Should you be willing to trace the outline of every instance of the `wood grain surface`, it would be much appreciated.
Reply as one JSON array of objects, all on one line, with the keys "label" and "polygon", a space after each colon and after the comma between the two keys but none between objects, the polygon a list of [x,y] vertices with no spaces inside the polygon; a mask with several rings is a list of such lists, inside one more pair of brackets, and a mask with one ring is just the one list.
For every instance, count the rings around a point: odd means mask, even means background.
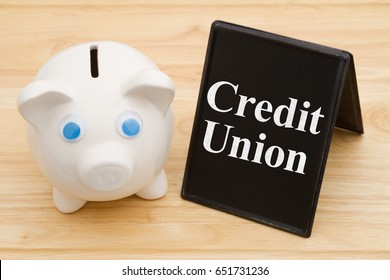
[{"label": "wood grain surface", "polygon": [[[390,259],[390,1],[325,0],[315,1],[302,0],[258,1],[251,0],[197,1],[97,1],[1,0],[0,6],[0,259]],[[305,239],[186,201],[179,198],[210,26],[215,19],[223,20],[350,51],[354,56],[366,134],[360,136],[337,129],[334,134],[311,239]],[[166,166],[170,192],[161,200],[145,201],[135,196],[111,202],[90,202],[78,212],[66,215],[58,212],[53,204],[51,187],[33,161],[25,138],[24,123],[16,108],[16,98],[21,88],[31,81],[39,68],[48,58],[66,47],[91,40],[114,40],[130,44],[145,53],[164,71],[170,75],[176,84],[174,141]]]}]

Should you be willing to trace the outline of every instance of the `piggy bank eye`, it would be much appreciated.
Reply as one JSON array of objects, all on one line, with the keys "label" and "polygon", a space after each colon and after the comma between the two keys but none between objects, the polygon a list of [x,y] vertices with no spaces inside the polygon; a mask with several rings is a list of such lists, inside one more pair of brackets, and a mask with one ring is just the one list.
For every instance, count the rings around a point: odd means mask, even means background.
[{"label": "piggy bank eye", "polygon": [[81,117],[73,114],[72,114],[65,116],[62,120],[60,124],[60,134],[64,140],[68,141],[69,142],[74,142],[78,140],[84,135],[85,129],[84,123]]},{"label": "piggy bank eye", "polygon": [[121,113],[120,113],[116,121],[116,128],[119,134],[124,137],[127,138],[132,138],[138,135],[140,132],[142,128],[142,120],[141,118],[136,112],[132,111],[125,111]]}]

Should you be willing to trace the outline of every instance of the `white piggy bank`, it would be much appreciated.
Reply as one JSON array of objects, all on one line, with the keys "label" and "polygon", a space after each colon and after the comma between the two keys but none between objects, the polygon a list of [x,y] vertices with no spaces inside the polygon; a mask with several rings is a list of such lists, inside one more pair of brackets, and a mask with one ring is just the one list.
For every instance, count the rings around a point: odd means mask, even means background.
[{"label": "white piggy bank", "polygon": [[170,146],[173,130],[173,119],[170,105],[174,96],[174,84],[168,76],[159,70],[153,62],[140,52],[126,45],[115,42],[93,42],[75,46],[61,52],[50,59],[39,71],[34,81],[21,91],[17,103],[19,111],[26,121],[27,136],[32,153],[40,168],[53,187],[53,199],[60,212],[69,213],[79,210],[87,201],[100,201],[115,200],[135,194],[145,199],[158,199],[167,193],[167,180],[163,167]]}]

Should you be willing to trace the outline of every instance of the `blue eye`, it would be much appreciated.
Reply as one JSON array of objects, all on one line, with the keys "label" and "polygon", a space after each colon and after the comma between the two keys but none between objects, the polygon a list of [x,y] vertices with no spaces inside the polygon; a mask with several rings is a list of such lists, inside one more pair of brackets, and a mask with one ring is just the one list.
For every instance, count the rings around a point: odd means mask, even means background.
[{"label": "blue eye", "polygon": [[70,122],[66,124],[63,129],[63,135],[66,140],[73,141],[79,137],[80,135],[81,130],[79,125],[77,123],[73,122]]},{"label": "blue eye", "polygon": [[61,122],[60,127],[60,133],[64,140],[65,140],[69,142],[74,142],[80,139],[84,134],[84,127],[82,119],[79,116],[72,114],[65,116]]},{"label": "blue eye", "polygon": [[140,116],[135,112],[131,111],[125,111],[121,113],[120,113],[118,117],[116,122],[116,126],[118,133],[122,136],[126,138],[132,138],[138,135],[140,132],[142,128],[142,120]]},{"label": "blue eye", "polygon": [[126,120],[125,120],[122,125],[122,131],[126,136],[133,137],[139,133],[140,129],[141,128],[139,122],[136,120],[131,118]]}]

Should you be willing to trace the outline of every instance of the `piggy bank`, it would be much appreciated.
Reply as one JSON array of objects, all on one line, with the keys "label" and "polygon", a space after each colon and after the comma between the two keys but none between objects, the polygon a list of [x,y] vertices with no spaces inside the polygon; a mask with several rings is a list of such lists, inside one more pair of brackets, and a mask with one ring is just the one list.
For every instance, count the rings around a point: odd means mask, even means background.
[{"label": "piggy bank", "polygon": [[34,81],[22,89],[17,102],[18,110],[26,121],[27,137],[32,154],[41,170],[53,187],[53,199],[58,210],[64,213],[70,213],[78,210],[88,201],[104,201],[120,199],[134,194],[145,199],[156,199],[164,196],[167,191],[167,179],[163,168],[171,142],[173,131],[173,119],[171,105],[174,95],[174,85],[170,78],[142,53],[131,47],[120,43],[101,41],[81,44],[67,49],[52,57],[38,72]]}]

